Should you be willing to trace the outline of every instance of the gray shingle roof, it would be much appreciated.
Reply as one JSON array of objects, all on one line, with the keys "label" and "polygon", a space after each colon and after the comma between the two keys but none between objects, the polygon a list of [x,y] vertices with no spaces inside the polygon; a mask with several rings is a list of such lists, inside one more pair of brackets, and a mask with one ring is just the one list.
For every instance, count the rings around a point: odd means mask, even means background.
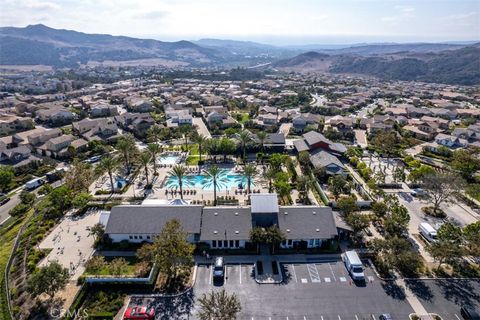
[{"label": "gray shingle roof", "polygon": [[252,228],[252,217],[250,212],[250,208],[246,207],[242,208],[230,207],[204,207],[203,214],[201,232],[200,241],[217,240],[225,240],[225,231],[227,234],[227,240],[248,240],[250,232]]},{"label": "gray shingle roof", "polygon": [[289,207],[280,207],[280,211],[278,215],[278,220],[279,228],[284,231],[288,239],[329,239],[337,235],[337,231],[331,207],[305,206],[291,206]]},{"label": "gray shingle roof", "polygon": [[325,151],[321,150],[320,150],[311,155],[310,158],[312,165],[316,168],[322,168],[327,166],[331,164],[334,164],[339,167],[343,169],[345,169],[343,165],[337,157]]},{"label": "gray shingle roof", "polygon": [[198,205],[172,206],[167,205],[163,206],[153,205],[120,205],[112,208],[111,213],[105,231],[108,234],[159,234],[167,221],[174,219],[179,219],[184,231],[190,234],[200,233],[201,218],[202,212],[202,206]]}]

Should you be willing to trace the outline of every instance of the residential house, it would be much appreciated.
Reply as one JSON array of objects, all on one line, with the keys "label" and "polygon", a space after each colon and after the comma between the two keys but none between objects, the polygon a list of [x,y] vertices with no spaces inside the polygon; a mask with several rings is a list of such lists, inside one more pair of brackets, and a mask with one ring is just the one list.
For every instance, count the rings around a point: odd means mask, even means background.
[{"label": "residential house", "polygon": [[132,112],[144,113],[153,111],[154,109],[153,103],[151,101],[138,97],[130,97],[126,99],[125,100],[125,104],[128,110]]},{"label": "residential house", "polygon": [[138,136],[145,136],[146,132],[151,126],[155,124],[155,120],[147,113],[125,113],[114,117],[115,120],[120,127]]},{"label": "residential house", "polygon": [[118,107],[114,105],[104,104],[96,104],[91,107],[90,112],[90,117],[92,118],[107,117],[115,116],[119,114],[118,109]]},{"label": "residential house", "polygon": [[53,126],[58,126],[62,125],[69,124],[75,119],[75,114],[63,107],[55,107],[53,108],[43,109],[36,111],[36,119],[41,122],[49,124]]},{"label": "residential house", "polygon": [[0,115],[0,135],[3,136],[22,131],[33,129],[34,125],[31,118],[19,117],[14,115],[10,115],[4,114],[6,115]]},{"label": "residential house", "polygon": [[114,142],[120,137],[117,125],[113,118],[106,118],[92,119],[86,118],[80,121],[72,123],[73,132],[78,135],[82,137],[88,141],[98,140],[106,142]]},{"label": "residential house", "polygon": [[317,150],[310,155],[310,161],[314,168],[319,169],[324,169],[328,175],[338,175],[336,174],[346,175],[345,167],[337,157],[323,150]]},{"label": "residential house", "polygon": [[329,151],[340,154],[346,153],[346,148],[343,144],[339,143],[335,143],[328,139],[322,134],[315,131],[311,131],[303,134],[303,139],[298,140],[294,141],[294,145],[297,151],[297,152],[306,151],[312,151],[320,148],[321,149]]}]

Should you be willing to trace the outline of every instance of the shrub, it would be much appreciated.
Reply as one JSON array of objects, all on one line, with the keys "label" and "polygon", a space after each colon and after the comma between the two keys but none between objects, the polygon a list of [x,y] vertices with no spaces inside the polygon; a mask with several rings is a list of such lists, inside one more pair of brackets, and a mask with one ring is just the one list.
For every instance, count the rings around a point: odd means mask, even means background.
[{"label": "shrub", "polygon": [[24,215],[30,208],[31,206],[27,204],[21,203],[19,203],[9,211],[9,215],[13,216],[11,217],[16,217]]}]

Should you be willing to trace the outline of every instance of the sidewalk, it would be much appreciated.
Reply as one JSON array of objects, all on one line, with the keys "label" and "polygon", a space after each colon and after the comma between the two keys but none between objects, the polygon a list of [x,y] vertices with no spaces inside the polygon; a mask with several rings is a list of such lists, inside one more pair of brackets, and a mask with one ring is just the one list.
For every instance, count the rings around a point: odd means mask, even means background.
[{"label": "sidewalk", "polygon": [[[280,263],[310,263],[314,261],[336,261],[341,260],[340,252],[339,254],[296,254],[274,255],[270,255],[271,259],[277,261]],[[261,255],[224,255],[224,262],[228,264],[254,264],[261,259]],[[209,260],[202,256],[195,256],[194,259],[196,264],[213,264],[215,255]]]},{"label": "sidewalk", "polygon": [[408,302],[414,311],[415,314],[422,318],[428,319],[430,318],[429,314],[415,295],[409,288],[405,283],[405,281],[406,280],[397,278],[397,280],[395,280],[396,285],[403,289],[405,293],[406,298]]}]

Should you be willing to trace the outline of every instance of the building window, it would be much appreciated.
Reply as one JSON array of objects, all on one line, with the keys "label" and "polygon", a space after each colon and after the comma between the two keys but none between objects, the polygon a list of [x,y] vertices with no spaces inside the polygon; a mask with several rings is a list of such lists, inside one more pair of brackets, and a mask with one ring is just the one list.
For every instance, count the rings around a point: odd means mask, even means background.
[{"label": "building window", "polygon": [[135,234],[134,239],[138,239],[138,235],[137,237]]},{"label": "building window", "polygon": [[146,236],[147,239],[151,239],[151,237],[150,236]]},{"label": "building window", "polygon": [[293,240],[291,239],[289,239],[287,243],[289,247],[290,246],[293,244]]},{"label": "building window", "polygon": [[133,236],[129,235],[129,238],[130,240],[133,239]]},{"label": "building window", "polygon": [[315,240],[311,239],[309,241],[309,246],[312,247],[314,243],[314,241]]},{"label": "building window", "polygon": [[215,248],[216,248],[217,244],[217,241],[216,240],[212,240],[212,247]]},{"label": "building window", "polygon": [[227,248],[228,246],[228,242],[229,241],[225,240],[223,242],[223,247]]},{"label": "building window", "polygon": [[319,247],[320,245],[320,239],[315,239],[314,244],[315,247]]},{"label": "building window", "polygon": [[143,239],[143,236],[139,236],[139,239]]},{"label": "building window", "polygon": [[240,247],[240,244],[239,240],[235,240],[235,247],[238,248]]},{"label": "building window", "polygon": [[229,246],[233,248],[234,246],[234,240],[230,240]]}]

